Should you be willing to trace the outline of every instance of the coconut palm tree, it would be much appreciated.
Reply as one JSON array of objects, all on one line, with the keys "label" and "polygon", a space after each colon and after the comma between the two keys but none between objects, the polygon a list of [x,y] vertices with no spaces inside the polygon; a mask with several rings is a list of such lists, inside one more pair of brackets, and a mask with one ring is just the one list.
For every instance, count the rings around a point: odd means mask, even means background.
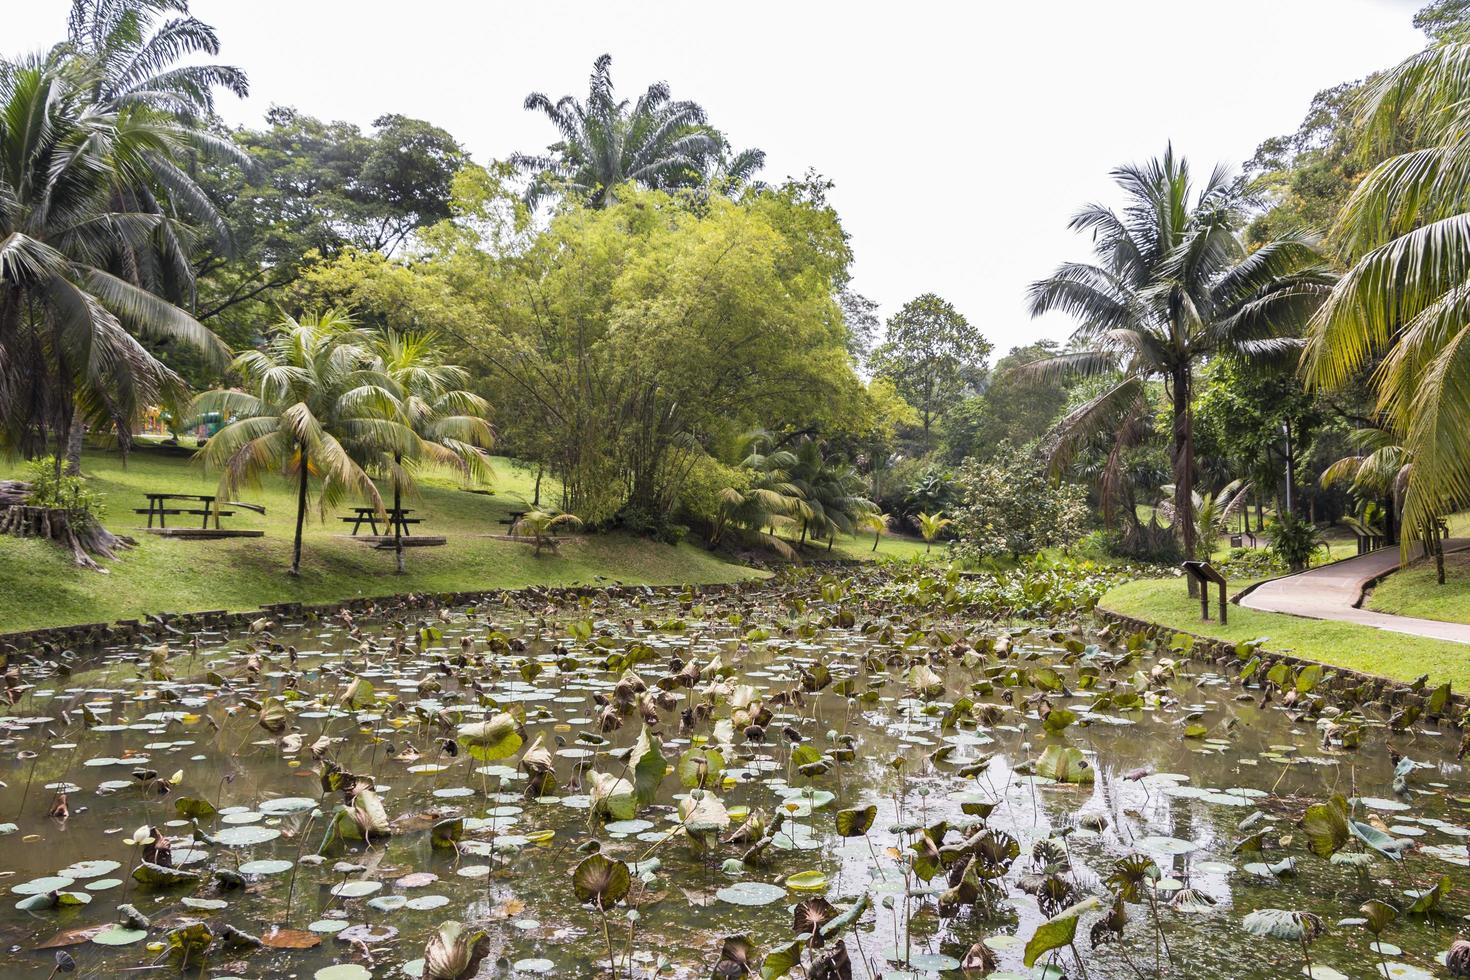
[{"label": "coconut palm tree", "polygon": [[[84,58],[94,103],[112,111],[128,105],[153,107],[184,118],[206,118],[214,114],[214,91],[221,88],[241,97],[248,95],[248,79],[240,68],[216,64],[180,64],[181,59],[196,55],[218,55],[219,41],[212,27],[189,15],[187,0],[73,0],[68,21],[68,39],[56,54]],[[178,14],[160,23],[160,17]]]},{"label": "coconut palm tree", "polygon": [[[416,437],[412,455],[390,450],[383,457],[393,483],[393,510],[400,510],[403,490],[414,486],[414,473],[425,467],[449,468],[467,478],[487,479],[491,475],[486,451],[494,442],[494,433],[488,421],[489,403],[467,389],[470,374],[460,366],[445,363],[430,334],[384,331],[372,344],[380,370],[393,382],[401,419]],[[397,573],[405,571],[400,522],[393,522]]]},{"label": "coconut palm tree", "polygon": [[113,209],[157,215],[154,230],[138,248],[118,249],[105,260],[108,269],[178,304],[193,303],[195,271],[191,259],[202,241],[227,254],[231,239],[224,219],[191,173],[195,159],[252,168],[252,159],[235,141],[210,131],[205,124],[213,114],[216,88],[244,97],[249,87],[243,71],[226,65],[180,63],[191,56],[218,54],[219,43],[212,28],[189,15],[186,0],[73,0],[66,41],[54,48],[47,61],[72,80],[94,111],[140,116],[158,125],[169,124],[176,151],[170,154],[144,153],[113,187]]},{"label": "coconut palm tree", "polygon": [[291,575],[300,575],[303,530],[313,476],[318,480],[317,502],[321,512],[350,492],[382,510],[382,500],[365,467],[386,455],[410,457],[419,450],[419,439],[405,421],[396,383],[377,363],[369,337],[343,312],[332,310],[318,316],[286,317],[261,349],[239,354],[232,366],[247,390],[215,390],[196,397],[194,412],[217,412],[230,421],[199,452],[206,466],[220,472],[219,497],[232,497],[240,485],[271,471],[281,472],[297,484],[297,511]]},{"label": "coconut palm tree", "polygon": [[[1311,386],[1329,388],[1355,384],[1368,370],[1385,430],[1400,434],[1399,450],[1413,465],[1402,500],[1401,525],[1408,530],[1429,527],[1436,515],[1452,512],[1470,501],[1470,248],[1470,43],[1451,43],[1430,47],[1370,83],[1358,121],[1366,154],[1393,153],[1366,174],[1344,206],[1332,236],[1350,266],[1312,322],[1301,370]],[[1402,469],[1384,459],[1381,471]],[[1411,534],[1403,534],[1401,547],[1408,548]]]},{"label": "coconut palm tree", "polygon": [[1068,415],[1057,428],[1054,452],[1064,456],[1096,431],[1125,431],[1116,420],[1140,413],[1149,381],[1162,380],[1172,404],[1172,458],[1179,534],[1186,554],[1195,552],[1193,505],[1195,466],[1191,412],[1195,369],[1204,358],[1228,354],[1259,362],[1295,356],[1299,344],[1293,340],[1325,293],[1330,280],[1311,244],[1303,237],[1282,238],[1248,253],[1238,233],[1247,216],[1248,201],[1239,183],[1219,167],[1196,189],[1187,163],[1169,148],[1161,159],[1120,168],[1112,174],[1129,200],[1121,214],[1098,204],[1085,207],[1072,218],[1071,229],[1093,234],[1097,263],[1067,263],[1029,289],[1033,316],[1061,310],[1079,320],[1071,351],[1017,369],[1042,379],[1070,372],[1106,376],[1113,379],[1101,393]]},{"label": "coconut palm tree", "polygon": [[865,529],[873,531],[875,536],[872,551],[876,553],[883,534],[889,530],[891,519],[890,515],[879,512],[875,510],[862,516],[859,521],[860,526]]},{"label": "coconut palm tree", "polygon": [[42,64],[10,64],[0,74],[0,443],[30,456],[43,452],[48,434],[64,440],[78,411],[94,424],[112,428],[125,448],[140,408],[179,392],[182,382],[140,343],[140,339],[188,344],[222,365],[229,353],[217,337],[181,309],[105,268],[108,256],[141,248],[166,219],[117,200],[114,190],[148,169],[148,160],[170,160],[183,146],[176,125],[142,112],[98,110],[72,81]]},{"label": "coconut palm tree", "polygon": [[654,82],[636,102],[616,99],[610,74],[611,56],[605,54],[596,59],[585,103],[568,94],[555,102],[540,92],[527,96],[524,108],[545,114],[561,137],[543,154],[513,154],[511,162],[532,178],[526,197],[533,205],[554,195],[568,193],[580,195],[594,208],[611,205],[617,186],[630,181],[649,188],[668,189],[697,185],[704,160],[720,151],[721,139],[705,125],[705,112],[696,102],[672,100],[668,83]]}]

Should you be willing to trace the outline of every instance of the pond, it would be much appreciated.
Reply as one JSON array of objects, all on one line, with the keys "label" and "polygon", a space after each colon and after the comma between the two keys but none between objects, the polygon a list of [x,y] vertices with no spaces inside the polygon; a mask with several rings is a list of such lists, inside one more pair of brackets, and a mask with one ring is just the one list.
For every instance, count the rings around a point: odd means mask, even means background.
[{"label": "pond", "polygon": [[63,676],[30,664],[8,678],[15,698],[3,721],[3,975],[39,975],[74,964],[79,975],[170,974],[325,977],[610,975],[684,977],[762,975],[814,976],[1187,977],[1260,978],[1300,975],[1309,957],[1316,977],[1438,977],[1466,912],[1470,793],[1453,728],[1382,708],[1334,703],[1331,675],[1257,670],[1248,685],[1137,636],[1119,644],[1064,622],[999,625],[960,603],[916,604],[913,589],[870,577],[827,577],[708,593],[605,590],[587,598],[523,593],[471,608],[298,623],[260,623],[243,635],[174,636],[166,646],[108,650]]}]

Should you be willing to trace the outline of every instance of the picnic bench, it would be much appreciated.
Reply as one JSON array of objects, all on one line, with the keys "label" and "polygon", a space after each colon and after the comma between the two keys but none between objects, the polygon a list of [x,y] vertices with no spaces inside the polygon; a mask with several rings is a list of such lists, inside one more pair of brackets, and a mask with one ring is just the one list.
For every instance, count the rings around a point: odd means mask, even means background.
[{"label": "picnic bench", "polygon": [[264,515],[266,510],[263,506],[234,501],[219,502],[215,495],[147,492],[148,508],[134,508],[135,514],[148,514],[148,529],[153,530],[153,520],[157,516],[159,529],[167,529],[167,517],[184,515],[201,516],[200,530],[209,529],[211,516],[214,520],[214,531],[220,531],[220,517],[233,517],[236,510],[222,510],[221,506],[252,511]]},{"label": "picnic bench", "polygon": [[513,511],[509,512],[508,518],[499,520],[498,523],[505,525],[509,528],[513,528],[518,521],[528,512],[526,511]]},{"label": "picnic bench", "polygon": [[[396,527],[405,537],[410,535],[409,525],[422,523],[423,519],[406,516],[415,512],[411,509],[395,508],[388,508],[381,512],[386,515],[383,534],[392,535]],[[374,537],[379,536],[379,509],[370,506],[353,508],[354,515],[340,517],[341,521],[353,524],[351,535],[356,536],[364,523],[368,524]]]}]

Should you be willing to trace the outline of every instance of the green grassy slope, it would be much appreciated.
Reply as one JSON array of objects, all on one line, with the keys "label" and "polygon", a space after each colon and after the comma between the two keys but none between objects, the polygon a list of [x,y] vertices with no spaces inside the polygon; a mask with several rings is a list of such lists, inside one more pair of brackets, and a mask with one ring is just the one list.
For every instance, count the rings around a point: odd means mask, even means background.
[{"label": "green grassy slope", "polygon": [[[1268,637],[1267,649],[1407,682],[1427,673],[1435,684],[1449,681],[1457,688],[1470,687],[1470,647],[1453,642],[1423,639],[1355,624],[1328,622],[1231,606],[1228,625],[1222,627],[1217,620],[1201,621],[1198,599],[1190,599],[1184,579],[1140,579],[1118,586],[1103,596],[1102,608],[1176,629],[1233,642]],[[1232,583],[1232,592],[1248,583]]]},{"label": "green grassy slope", "polygon": [[[217,481],[188,456],[146,447],[132,453],[125,470],[116,454],[88,452],[83,467],[96,489],[106,495],[106,524],[117,533],[133,533],[139,543],[103,574],[76,568],[65,551],[47,542],[0,537],[0,632],[46,626],[130,618],[153,612],[253,608],[268,602],[318,602],[413,591],[446,591],[613,582],[659,584],[729,582],[759,574],[722,560],[694,545],[668,546],[619,534],[577,536],[564,541],[559,554],[534,555],[531,546],[479,536],[506,532],[503,520],[511,510],[526,510],[535,475],[497,458],[494,497],[462,492],[450,480],[427,480],[420,495],[404,504],[426,520],[414,532],[448,536],[447,546],[408,550],[406,575],[395,575],[392,551],[378,551],[347,536],[351,526],[335,519],[346,510],[330,510],[324,523],[312,512],[307,523],[301,578],[287,576],[294,526],[294,495],[281,479],[241,491],[239,499],[265,506],[266,516],[244,511],[224,520],[225,527],[264,529],[264,538],[197,541],[163,538],[129,530],[147,523],[133,508],[146,506],[143,492],[213,493]],[[21,467],[0,463],[0,478],[21,476]]]},{"label": "green grassy slope", "polygon": [[1405,568],[1390,575],[1370,591],[1365,607],[1376,611],[1406,616],[1460,623],[1470,623],[1470,552],[1451,552],[1445,556],[1446,582],[1442,587],[1437,581],[1435,563],[1418,558]]}]

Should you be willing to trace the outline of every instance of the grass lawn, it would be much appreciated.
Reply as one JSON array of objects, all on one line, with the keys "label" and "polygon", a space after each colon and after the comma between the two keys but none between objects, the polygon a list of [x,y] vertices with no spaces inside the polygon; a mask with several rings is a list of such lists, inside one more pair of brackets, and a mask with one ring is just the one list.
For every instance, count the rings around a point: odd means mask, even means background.
[{"label": "grass lawn", "polygon": [[1380,612],[1427,619],[1470,624],[1470,551],[1446,553],[1445,560],[1446,583],[1441,586],[1437,581],[1435,564],[1432,560],[1416,559],[1405,568],[1391,574],[1370,591],[1365,607]]},{"label": "grass lawn", "polygon": [[[1266,649],[1408,682],[1428,672],[1433,683],[1451,682],[1456,688],[1470,688],[1470,648],[1458,643],[1417,638],[1360,625],[1310,619],[1231,606],[1228,625],[1222,627],[1217,620],[1201,621],[1198,600],[1189,597],[1184,579],[1138,579],[1110,590],[1100,604],[1104,609],[1202,635],[1233,642],[1268,637]],[[1232,583],[1232,591],[1248,583]]]},{"label": "grass lawn", "polygon": [[[495,496],[462,492],[451,479],[426,480],[420,495],[404,504],[426,520],[414,532],[448,536],[447,546],[408,550],[406,575],[394,575],[394,555],[348,537],[350,526],[336,519],[345,509],[329,511],[325,523],[310,511],[304,539],[302,577],[288,577],[295,513],[294,492],[280,479],[241,491],[239,499],[266,507],[266,516],[242,510],[223,521],[226,527],[264,529],[265,537],[200,541],[165,538],[129,530],[147,522],[131,510],[146,506],[143,492],[213,493],[217,484],[186,452],[141,447],[132,454],[125,470],[118,455],[89,450],[83,464],[92,486],[106,496],[106,524],[117,533],[131,533],[139,542],[103,575],[74,567],[68,553],[50,542],[0,537],[0,632],[47,626],[135,618],[148,613],[254,608],[265,602],[317,602],[417,591],[446,591],[620,582],[632,584],[720,583],[754,577],[757,572],[719,559],[696,545],[669,546],[621,534],[576,535],[565,540],[558,553],[535,556],[530,545],[482,537],[507,531],[498,521],[528,506],[535,474],[496,458]],[[0,479],[23,476],[22,466],[0,462]],[[182,527],[198,518],[178,517]]]},{"label": "grass lawn", "polygon": [[[881,538],[875,553],[871,535],[845,536],[839,538],[833,551],[844,553],[844,557],[866,560],[885,557],[907,559],[926,556],[926,544],[922,539],[901,535],[885,533]],[[947,560],[947,549],[945,543],[937,542],[929,556],[936,560]]]}]

